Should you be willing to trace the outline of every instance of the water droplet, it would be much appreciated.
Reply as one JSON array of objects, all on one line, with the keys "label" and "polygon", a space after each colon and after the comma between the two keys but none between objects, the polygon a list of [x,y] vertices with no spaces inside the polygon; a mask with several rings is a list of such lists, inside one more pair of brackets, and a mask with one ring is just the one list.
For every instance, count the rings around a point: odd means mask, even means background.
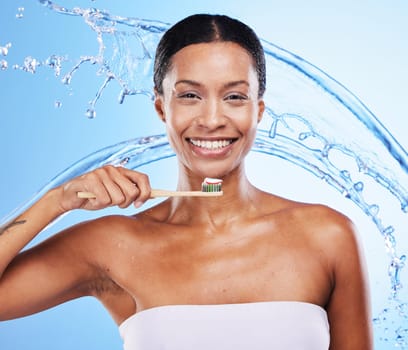
[{"label": "water droplet", "polygon": [[[385,246],[387,250],[392,251],[395,247],[396,241],[395,243],[395,238],[391,235],[387,235],[385,238]],[[392,264],[393,263],[389,264],[392,265]]]},{"label": "water droplet", "polygon": [[119,164],[122,166],[124,166],[130,161],[130,157],[126,157],[122,159]]},{"label": "water droplet", "polygon": [[303,132],[299,134],[298,139],[302,141],[303,141],[310,136],[310,133],[306,132]]},{"label": "water droplet", "polygon": [[379,206],[376,204],[372,204],[374,205],[370,205],[368,209],[369,209],[370,214],[373,216],[377,216],[377,215],[379,211]]},{"label": "water droplet", "polygon": [[119,104],[123,104],[125,97],[126,96],[129,94],[127,89],[125,88],[124,90],[123,88],[118,97],[118,102]]},{"label": "water droplet", "polygon": [[0,69],[2,70],[6,70],[8,67],[8,62],[4,60],[0,60]]},{"label": "water droplet", "polygon": [[402,256],[401,258],[394,257],[391,262],[391,265],[396,268],[399,269],[403,268],[405,264],[404,261],[405,261],[404,257],[406,256]]},{"label": "water droplet", "polygon": [[350,172],[347,170],[342,170],[341,173],[342,177],[344,177],[346,179],[350,179]]},{"label": "water droplet", "polygon": [[24,17],[24,9],[25,11],[24,7],[18,7],[17,10],[17,14],[14,16],[18,19],[20,19]]},{"label": "water droplet", "polygon": [[11,47],[11,43],[7,43],[5,46],[0,46],[0,51],[1,55],[6,56],[8,55],[9,48]]},{"label": "water droplet", "polygon": [[356,191],[360,192],[364,189],[364,185],[363,182],[359,181],[361,182],[356,182],[353,186]]},{"label": "water droplet", "polygon": [[96,111],[93,109],[87,109],[86,113],[85,114],[86,117],[90,119],[92,119],[96,117]]},{"label": "water droplet", "polygon": [[389,226],[382,231],[383,235],[391,235],[395,230],[393,226]]},{"label": "water droplet", "polygon": [[65,85],[69,85],[71,81],[72,76],[70,75],[72,74],[66,74],[61,80],[61,82]]},{"label": "water droplet", "polygon": [[63,57],[62,57],[55,55],[51,55],[50,58],[49,56],[45,62],[46,66],[47,65],[53,69],[55,73],[56,78],[57,77],[60,75],[62,66]]},{"label": "water droplet", "polygon": [[24,59],[23,69],[22,67],[22,69],[27,72],[34,74],[36,71],[37,67],[41,65],[41,63],[36,59],[30,56],[29,56]]},{"label": "water droplet", "polygon": [[375,324],[380,324],[381,322],[381,320],[377,317],[376,317],[372,319],[372,322]]}]

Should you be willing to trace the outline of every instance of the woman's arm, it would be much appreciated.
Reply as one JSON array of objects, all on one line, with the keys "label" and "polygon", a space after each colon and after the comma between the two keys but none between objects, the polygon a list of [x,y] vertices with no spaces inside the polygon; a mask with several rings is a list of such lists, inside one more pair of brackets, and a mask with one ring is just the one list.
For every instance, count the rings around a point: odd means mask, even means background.
[{"label": "woman's arm", "polygon": [[[0,282],[0,321],[24,316],[41,311],[64,302],[87,294],[86,285],[96,276],[97,270],[92,263],[92,257],[84,253],[91,253],[89,244],[86,239],[87,235],[84,229],[90,231],[90,224],[84,224],[82,230],[80,225],[59,233],[51,237],[32,248],[25,251],[12,258],[3,273]],[[12,234],[24,234],[29,231],[29,226],[26,232],[20,231],[8,231]],[[27,224],[33,216],[27,215]]]},{"label": "woman's arm", "polygon": [[56,190],[51,190],[35,204],[25,212],[11,222],[0,228],[0,282],[3,273],[10,262],[15,256],[21,250],[40,232],[50,223],[64,212],[59,207],[52,204],[55,200],[56,194]]},{"label": "woman's arm", "polygon": [[357,234],[353,226],[347,219],[343,220],[327,233],[331,236],[327,238],[330,243],[328,247],[330,255],[333,257],[333,274],[334,286],[327,309],[329,318],[331,339],[330,346],[330,350],[373,350],[371,310],[367,279],[367,274],[365,266],[365,260],[359,243]]},{"label": "woman's arm", "polygon": [[[91,233],[98,229],[98,225],[91,222],[83,225],[78,225],[52,237],[39,245],[26,251],[19,253],[37,234],[60,215],[73,209],[81,208],[91,210],[101,209],[114,205],[127,208],[133,201],[138,206],[148,199],[150,192],[150,187],[147,177],[143,174],[126,169],[107,166],[82,176],[48,192],[28,210],[11,222],[0,228],[0,320],[24,316],[61,303],[67,300],[87,294],[85,285],[96,277],[97,272],[91,263],[92,257],[91,241],[92,237]],[[76,195],[80,191],[87,191],[96,194],[96,198],[90,199],[81,199]]]}]

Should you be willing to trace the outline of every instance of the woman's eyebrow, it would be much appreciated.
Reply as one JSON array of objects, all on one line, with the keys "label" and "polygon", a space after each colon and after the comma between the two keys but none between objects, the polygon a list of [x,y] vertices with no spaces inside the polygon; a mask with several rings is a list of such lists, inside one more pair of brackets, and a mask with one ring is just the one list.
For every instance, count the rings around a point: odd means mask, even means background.
[{"label": "woman's eyebrow", "polygon": [[[244,80],[236,80],[238,81],[233,81],[225,83],[223,87],[228,88],[235,87],[235,86],[243,84],[249,87],[250,85],[248,81]],[[201,83],[193,80],[187,79],[183,79],[176,82],[175,85],[176,86],[180,84],[186,84],[194,86],[198,86],[197,87],[202,85]]]},{"label": "woman's eyebrow", "polygon": [[225,84],[224,87],[227,88],[235,87],[235,86],[244,84],[245,85],[249,87],[250,85],[248,81],[244,80],[239,80],[237,81],[232,81]]},{"label": "woman's eyebrow", "polygon": [[201,86],[202,84],[196,81],[187,79],[181,79],[183,80],[179,80],[175,83],[175,87],[176,86],[180,84],[186,84],[194,86]]}]

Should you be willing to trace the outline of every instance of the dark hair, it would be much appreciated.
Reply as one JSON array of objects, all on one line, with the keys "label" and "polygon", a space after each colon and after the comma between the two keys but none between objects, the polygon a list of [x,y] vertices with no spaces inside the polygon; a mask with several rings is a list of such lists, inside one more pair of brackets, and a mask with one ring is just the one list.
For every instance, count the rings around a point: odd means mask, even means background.
[{"label": "dark hair", "polygon": [[154,86],[158,93],[163,94],[162,86],[163,80],[171,65],[171,59],[173,55],[183,48],[192,44],[216,42],[232,42],[238,44],[248,52],[253,59],[258,78],[259,86],[258,97],[262,97],[265,91],[266,79],[265,57],[262,45],[259,39],[253,30],[245,24],[237,20],[224,15],[197,14],[185,18],[168,29],[162,37],[157,47],[154,65]]}]

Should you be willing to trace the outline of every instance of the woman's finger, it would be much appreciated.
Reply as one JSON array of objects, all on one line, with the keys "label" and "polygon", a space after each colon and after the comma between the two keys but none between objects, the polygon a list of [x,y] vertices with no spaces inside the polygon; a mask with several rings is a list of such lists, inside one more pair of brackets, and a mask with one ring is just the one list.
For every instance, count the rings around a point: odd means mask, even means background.
[{"label": "woman's finger", "polygon": [[150,198],[151,188],[149,179],[147,175],[143,173],[138,172],[125,168],[121,168],[121,173],[122,171],[124,175],[129,181],[129,183],[135,184],[138,191],[136,196],[132,196],[131,202],[134,202],[135,206],[139,207]]}]

